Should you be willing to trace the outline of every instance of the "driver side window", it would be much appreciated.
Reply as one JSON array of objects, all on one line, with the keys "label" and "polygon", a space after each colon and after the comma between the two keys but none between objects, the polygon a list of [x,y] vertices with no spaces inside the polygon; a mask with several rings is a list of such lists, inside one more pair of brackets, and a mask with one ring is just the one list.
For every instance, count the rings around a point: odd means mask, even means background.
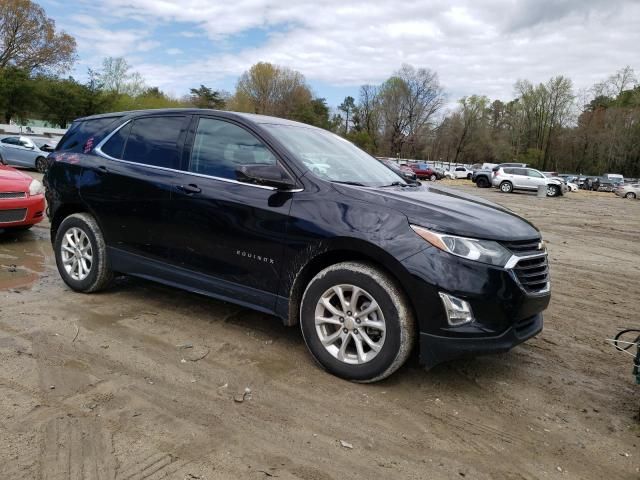
[{"label": "driver side window", "polygon": [[277,159],[271,152],[259,139],[243,128],[234,124],[221,120],[203,117],[199,119],[193,145],[189,167],[189,171],[210,176],[237,180],[236,170],[243,165],[276,165]]}]

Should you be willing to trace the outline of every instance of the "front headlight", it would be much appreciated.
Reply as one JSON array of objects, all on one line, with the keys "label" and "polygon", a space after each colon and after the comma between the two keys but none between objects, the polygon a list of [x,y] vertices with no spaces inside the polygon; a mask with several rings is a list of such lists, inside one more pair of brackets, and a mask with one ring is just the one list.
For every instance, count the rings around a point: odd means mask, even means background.
[{"label": "front headlight", "polygon": [[501,267],[505,266],[512,255],[511,252],[495,241],[475,239],[434,232],[423,227],[411,225],[411,228],[421,237],[435,247],[448,253],[464,258]]},{"label": "front headlight", "polygon": [[35,179],[31,181],[29,188],[29,195],[32,196],[45,193],[44,192],[44,188],[43,184],[39,181]]}]

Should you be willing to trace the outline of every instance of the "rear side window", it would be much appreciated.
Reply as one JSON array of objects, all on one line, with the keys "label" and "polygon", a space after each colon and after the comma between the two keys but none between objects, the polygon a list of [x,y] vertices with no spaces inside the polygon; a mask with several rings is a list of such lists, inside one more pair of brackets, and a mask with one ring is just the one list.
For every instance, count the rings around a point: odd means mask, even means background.
[{"label": "rear side window", "polygon": [[83,151],[85,144],[89,138],[94,137],[93,145],[97,144],[102,139],[98,136],[106,135],[105,129],[121,117],[107,117],[85,120],[75,121],[62,138],[57,145],[56,151]]},{"label": "rear side window", "polygon": [[167,168],[178,169],[180,161],[180,139],[185,130],[187,118],[186,116],[169,116],[165,117],[149,117],[133,120],[124,148],[123,159],[129,161],[142,164]]},{"label": "rear side window", "polygon": [[102,148],[102,152],[111,157],[118,159],[122,159],[125,146],[128,137],[132,126],[132,122],[129,122],[121,128],[106,142]]},{"label": "rear side window", "polygon": [[239,166],[250,164],[276,164],[276,158],[262,142],[248,131],[234,124],[224,121],[208,118],[200,118],[194,140],[189,168],[191,172],[224,178],[237,179],[236,171]]}]

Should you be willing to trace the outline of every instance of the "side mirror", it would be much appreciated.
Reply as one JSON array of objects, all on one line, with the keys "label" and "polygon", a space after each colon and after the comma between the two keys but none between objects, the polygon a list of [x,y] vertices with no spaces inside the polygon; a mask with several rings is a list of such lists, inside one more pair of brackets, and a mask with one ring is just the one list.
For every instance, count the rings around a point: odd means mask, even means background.
[{"label": "side mirror", "polygon": [[295,188],[296,184],[289,174],[278,164],[250,164],[237,167],[236,174],[239,181],[260,185],[269,186],[284,190]]}]

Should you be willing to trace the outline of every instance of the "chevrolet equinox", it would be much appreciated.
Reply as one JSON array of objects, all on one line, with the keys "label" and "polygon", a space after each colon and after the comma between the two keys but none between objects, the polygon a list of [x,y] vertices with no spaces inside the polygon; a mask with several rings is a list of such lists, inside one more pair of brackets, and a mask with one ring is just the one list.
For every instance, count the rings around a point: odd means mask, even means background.
[{"label": "chevrolet equinox", "polygon": [[330,373],[352,381],[369,382],[383,379],[398,369],[417,346],[421,364],[428,367],[457,357],[505,351],[539,333],[543,323],[542,312],[551,300],[546,250],[539,231],[527,221],[501,206],[435,185],[411,185],[386,166],[339,136],[318,128],[274,117],[208,110],[172,109],[104,114],[76,120],[50,156],[46,180],[52,243],[60,276],[72,290],[89,293],[106,288],[116,273],[144,278],[255,309],[279,317],[288,326],[300,325],[304,340],[314,359]]}]

